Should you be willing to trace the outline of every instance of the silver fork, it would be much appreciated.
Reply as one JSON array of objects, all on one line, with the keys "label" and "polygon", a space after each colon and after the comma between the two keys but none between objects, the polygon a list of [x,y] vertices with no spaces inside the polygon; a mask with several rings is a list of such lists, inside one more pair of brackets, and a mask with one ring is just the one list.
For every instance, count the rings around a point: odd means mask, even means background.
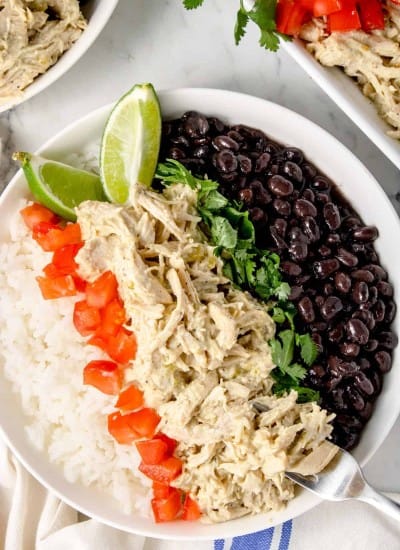
[{"label": "silver fork", "polygon": [[286,472],[286,476],[293,481],[324,499],[334,501],[339,501],[353,499],[361,500],[371,505],[395,519],[400,520],[400,505],[376,491],[365,480],[361,470],[357,462],[349,452],[340,449],[334,458],[326,468],[318,474],[310,476],[304,476],[300,474],[291,472]]}]

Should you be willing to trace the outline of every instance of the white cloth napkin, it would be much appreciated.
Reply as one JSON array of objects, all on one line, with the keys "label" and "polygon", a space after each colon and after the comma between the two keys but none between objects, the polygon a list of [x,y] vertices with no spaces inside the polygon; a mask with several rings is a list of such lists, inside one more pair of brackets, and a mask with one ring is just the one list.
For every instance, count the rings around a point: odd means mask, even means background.
[{"label": "white cloth napkin", "polygon": [[400,550],[400,523],[390,519],[366,504],[357,502],[324,503],[300,517],[274,528],[270,528],[250,535],[223,540],[187,543],[183,542],[164,541],[128,534],[104,525],[94,520],[79,521],[78,513],[46,490],[25,470],[0,439],[0,549],[5,550],[180,550],[189,546],[193,550]]}]

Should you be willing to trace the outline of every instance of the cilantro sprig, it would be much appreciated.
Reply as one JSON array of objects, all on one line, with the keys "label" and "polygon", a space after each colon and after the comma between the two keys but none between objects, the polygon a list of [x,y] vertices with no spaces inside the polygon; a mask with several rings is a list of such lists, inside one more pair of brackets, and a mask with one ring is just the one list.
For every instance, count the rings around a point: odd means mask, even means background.
[{"label": "cilantro sprig", "polygon": [[279,327],[275,337],[270,341],[273,362],[276,366],[271,373],[275,381],[273,388],[274,393],[279,395],[294,388],[298,393],[298,401],[302,402],[319,399],[318,392],[300,385],[309,367],[313,364],[317,356],[317,347],[309,334],[297,334],[294,321],[296,309],[288,299],[290,292],[290,286],[284,282],[279,268],[280,260],[278,255],[267,250],[260,249],[256,245],[254,226],[242,204],[228,199],[218,191],[219,184],[213,180],[197,178],[183,165],[174,159],[158,165],[155,177],[166,185],[179,183],[187,185],[197,191],[197,209],[202,219],[204,232],[211,243],[215,246],[214,253],[222,258],[224,265],[224,274],[238,287],[251,293],[269,304],[273,319]]},{"label": "cilantro sprig", "polygon": [[[235,42],[237,46],[246,32],[247,24],[251,21],[259,27],[260,33],[259,44],[266,49],[272,51],[277,51],[279,47],[279,41],[281,38],[285,40],[291,39],[289,37],[280,33],[276,29],[276,14],[277,0],[254,0],[251,8],[246,9],[244,0],[240,0],[239,10],[237,11],[234,32]],[[201,6],[205,0],[183,0],[184,7],[190,10]],[[247,4],[251,4],[249,1]]]}]

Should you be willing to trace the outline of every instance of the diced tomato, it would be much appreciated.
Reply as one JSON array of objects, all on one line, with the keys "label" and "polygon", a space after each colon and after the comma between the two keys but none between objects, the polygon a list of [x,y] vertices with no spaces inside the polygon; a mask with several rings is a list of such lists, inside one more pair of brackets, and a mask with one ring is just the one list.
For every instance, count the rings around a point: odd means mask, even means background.
[{"label": "diced tomato", "polygon": [[107,340],[106,350],[110,357],[121,364],[125,364],[134,359],[136,355],[137,347],[136,339],[134,334],[122,328],[120,328],[115,336],[110,335]]},{"label": "diced tomato", "polygon": [[140,438],[140,437],[133,429],[130,424],[129,419],[129,415],[122,415],[118,412],[114,412],[108,416],[108,430],[110,434],[118,443],[123,444],[130,444]]},{"label": "diced tomato", "polygon": [[168,485],[160,483],[156,481],[153,481],[152,487],[153,491],[153,495],[155,499],[163,499],[167,498],[170,494],[172,488]]},{"label": "diced tomato", "polygon": [[85,280],[80,277],[75,273],[73,273],[71,274],[74,280],[77,291],[82,292],[84,292],[87,284]]},{"label": "diced tomato", "polygon": [[32,230],[33,230],[36,225],[42,222],[45,222],[53,224],[57,224],[59,220],[58,216],[48,209],[42,205],[38,203],[34,203],[29,205],[21,210],[20,213],[26,225]]},{"label": "diced tomato", "polygon": [[59,277],[65,275],[64,273],[60,272],[52,262],[48,264],[42,269],[47,278],[54,278]]},{"label": "diced tomato", "polygon": [[154,481],[164,484],[170,484],[175,478],[179,476],[182,470],[182,461],[178,458],[173,456],[163,460],[160,464],[154,465],[146,464],[142,461],[139,466],[139,470],[145,475]]},{"label": "diced tomato", "polygon": [[51,251],[53,252],[69,244],[76,244],[81,242],[81,233],[79,224],[74,223],[68,224],[63,228],[61,228],[49,222],[41,222],[34,226],[32,236],[45,251]]},{"label": "diced tomato", "polygon": [[280,33],[292,36],[296,36],[299,34],[301,27],[308,17],[309,12],[301,3],[296,0],[278,0],[276,11],[276,28]]},{"label": "diced tomato", "polygon": [[170,493],[168,497],[164,499],[152,499],[151,504],[154,516],[156,523],[172,521],[176,519],[181,509],[181,493],[176,489],[170,491]]},{"label": "diced tomato", "polygon": [[201,515],[201,512],[199,507],[197,503],[187,494],[183,505],[183,510],[182,519],[188,521],[193,521],[199,519]]},{"label": "diced tomato", "polygon": [[71,274],[75,272],[78,267],[78,265],[75,260],[75,256],[84,243],[79,243],[66,245],[59,249],[54,252],[52,262],[61,274]]},{"label": "diced tomato", "polygon": [[167,457],[168,452],[168,448],[167,444],[160,439],[157,438],[144,441],[140,441],[136,442],[136,446],[139,453],[142,459],[145,464],[158,464]]},{"label": "diced tomato", "polygon": [[126,317],[125,310],[122,303],[119,298],[115,298],[105,306],[102,310],[101,314],[102,320],[99,335],[111,335],[115,336],[118,332],[120,328],[127,321]]},{"label": "diced tomato", "polygon": [[118,297],[118,284],[115,275],[110,271],[106,271],[93,282],[88,284],[86,288],[86,296],[88,304],[94,307],[103,308],[110,302]]},{"label": "diced tomato", "polygon": [[77,291],[75,285],[74,280],[71,275],[65,275],[52,278],[39,276],[36,279],[39,285],[42,295],[44,299],[55,299],[63,297],[72,296],[76,295]]},{"label": "diced tomato", "polygon": [[311,11],[312,11],[314,17],[319,17],[329,15],[333,13],[337,12],[341,10],[343,6],[343,0],[313,0],[312,5]]},{"label": "diced tomato", "polygon": [[377,29],[384,29],[385,24],[384,19],[384,14],[382,6],[382,2],[379,0],[359,0],[357,4],[358,6],[359,15],[361,22],[362,29],[367,32]]},{"label": "diced tomato", "polygon": [[357,11],[356,4],[356,0],[343,0],[343,6],[341,10],[332,14],[328,16],[328,27],[330,32],[346,32],[354,30],[361,28],[361,24],[359,16]]},{"label": "diced tomato", "polygon": [[92,385],[102,392],[109,395],[115,395],[119,393],[121,387],[122,379],[121,371],[116,363],[110,361],[100,360],[92,360],[83,368],[83,383],[87,385]]},{"label": "diced tomato", "polygon": [[137,411],[133,412],[129,414],[130,419],[129,420],[132,429],[136,431],[141,437],[146,438],[152,438],[158,425],[160,421],[160,417],[154,409],[150,408],[144,408]]},{"label": "diced tomato", "polygon": [[73,322],[76,329],[81,335],[86,336],[94,333],[99,326],[101,322],[101,318],[100,311],[96,308],[89,306],[86,300],[81,300],[83,301],[76,302],[74,306],[73,318]]},{"label": "diced tomato", "polygon": [[115,407],[119,409],[124,412],[133,411],[143,406],[144,402],[143,396],[143,392],[133,384],[129,386],[121,392],[115,405]]},{"label": "diced tomato", "polygon": [[156,438],[160,439],[166,443],[168,447],[168,454],[171,455],[173,454],[176,448],[178,443],[176,440],[169,437],[165,434],[160,432],[154,435],[154,438]]}]

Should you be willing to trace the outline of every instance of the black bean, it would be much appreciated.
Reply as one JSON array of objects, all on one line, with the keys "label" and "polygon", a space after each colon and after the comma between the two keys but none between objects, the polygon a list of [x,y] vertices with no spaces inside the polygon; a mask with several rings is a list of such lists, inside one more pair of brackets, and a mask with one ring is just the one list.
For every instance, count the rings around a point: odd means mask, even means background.
[{"label": "black bean", "polygon": [[324,258],[330,257],[332,255],[332,251],[331,248],[327,247],[326,245],[322,245],[318,250],[318,253]]},{"label": "black bean", "polygon": [[301,169],[298,165],[291,161],[286,161],[283,166],[283,174],[287,177],[296,182],[301,182],[303,178],[303,173]]},{"label": "black bean", "polygon": [[287,226],[287,222],[285,219],[281,218],[277,218],[274,223],[274,225],[279,235],[284,238],[286,234]]},{"label": "black bean", "polygon": [[324,205],[323,212],[324,219],[326,224],[330,230],[335,230],[339,228],[341,223],[341,219],[339,210],[336,204],[331,202]]},{"label": "black bean", "polygon": [[304,289],[302,286],[296,285],[295,286],[291,286],[291,291],[289,296],[288,299],[292,301],[296,301],[299,298],[304,295]]},{"label": "black bean", "polygon": [[355,303],[360,304],[368,301],[369,296],[369,292],[368,285],[363,281],[357,281],[354,286],[352,292],[352,298]]},{"label": "black bean", "polygon": [[183,135],[178,135],[180,136],[172,137],[170,142],[179,147],[188,148],[190,144],[189,145],[189,140]]},{"label": "black bean", "polygon": [[346,332],[348,337],[350,341],[363,345],[366,344],[369,338],[369,331],[367,327],[361,320],[356,318],[351,318],[353,319],[348,320],[346,324]]},{"label": "black bean", "polygon": [[386,309],[385,303],[381,300],[377,300],[373,312],[374,317],[377,323],[379,323],[383,321],[385,317]]},{"label": "black bean", "polygon": [[339,297],[333,296],[329,296],[324,303],[320,309],[322,317],[327,320],[332,320],[343,308],[343,304]]},{"label": "black bean", "polygon": [[270,154],[268,152],[264,152],[260,154],[260,155],[256,160],[255,167],[254,169],[255,173],[261,173],[265,172],[269,165],[271,158]]},{"label": "black bean", "polygon": [[269,178],[267,183],[268,187],[275,196],[280,197],[287,197],[293,193],[293,184],[287,179],[279,175],[276,175]]},{"label": "black bean", "polygon": [[308,247],[306,243],[302,242],[292,242],[289,246],[289,253],[291,257],[294,261],[298,261],[301,262],[305,260],[307,258],[308,254]]},{"label": "black bean", "polygon": [[360,242],[371,242],[375,240],[378,236],[378,231],[376,227],[372,226],[363,226],[365,227],[358,228],[353,230],[352,235],[353,239]]},{"label": "black bean", "polygon": [[314,272],[317,277],[322,279],[327,277],[337,271],[339,267],[339,263],[337,259],[333,258],[334,259],[328,259],[314,262],[313,267]]},{"label": "black bean", "polygon": [[339,348],[341,353],[347,357],[351,357],[352,358],[357,357],[360,351],[360,346],[357,344],[353,342],[345,342],[341,344],[340,344]]},{"label": "black bean", "polygon": [[387,274],[385,270],[379,265],[374,264],[370,264],[365,266],[365,268],[372,272],[377,280],[386,280],[387,278]]},{"label": "black bean", "polygon": [[342,247],[340,247],[337,252],[336,257],[341,263],[348,267],[354,267],[358,264],[358,260],[357,256],[356,256],[349,251]]},{"label": "black bean", "polygon": [[253,191],[249,188],[244,188],[246,189],[242,189],[239,193],[239,199],[247,205],[249,205],[252,203],[253,199]]},{"label": "black bean", "polygon": [[184,123],[183,127],[186,134],[187,135],[192,138],[196,138],[204,136],[208,132],[209,128],[209,124],[205,116],[199,113],[193,111],[188,113],[187,112],[187,117]]},{"label": "black bean", "polygon": [[349,398],[351,404],[353,408],[357,411],[362,411],[365,407],[365,401],[363,397],[361,395],[356,389],[352,387],[348,387],[347,390],[347,394]]},{"label": "black bean", "polygon": [[260,180],[254,180],[250,182],[249,186],[252,190],[256,201],[262,205],[266,205],[270,203],[272,201],[272,197],[264,187]]},{"label": "black bean", "polygon": [[266,222],[266,215],[262,209],[258,207],[254,207],[249,210],[251,220],[255,223]]},{"label": "black bean", "polygon": [[317,215],[317,210],[315,206],[309,201],[305,199],[297,199],[294,204],[293,209],[294,212],[296,216],[303,218],[311,216],[312,217],[316,217]]},{"label": "black bean", "polygon": [[307,237],[298,226],[294,226],[289,230],[288,235],[289,238],[291,242],[302,242],[307,243],[310,241]]},{"label": "black bean", "polygon": [[315,319],[315,313],[312,301],[306,296],[300,300],[297,305],[297,306],[299,313],[303,319],[306,323],[310,323],[314,321]]},{"label": "black bean", "polygon": [[330,283],[326,283],[323,288],[323,294],[326,296],[328,296],[332,294],[334,290],[334,286]]},{"label": "black bean", "polygon": [[371,283],[373,282],[375,277],[374,276],[372,272],[366,269],[360,269],[356,270],[353,270],[350,275],[353,279],[366,282],[367,283]]},{"label": "black bean", "polygon": [[365,421],[368,421],[372,414],[373,410],[373,403],[370,401],[366,402],[363,410],[359,411],[358,412],[359,416]]},{"label": "black bean", "polygon": [[344,328],[342,323],[339,323],[331,329],[330,329],[328,333],[328,337],[329,341],[335,344],[339,343],[342,340],[344,332]]},{"label": "black bean", "polygon": [[312,332],[314,331],[323,332],[327,330],[328,325],[326,322],[320,321],[315,321],[309,325],[309,327]]},{"label": "black bean", "polygon": [[225,124],[219,119],[215,117],[210,117],[206,120],[208,120],[209,125],[213,130],[214,128],[216,132],[220,134],[225,131]]},{"label": "black bean", "polygon": [[286,243],[278,233],[275,227],[274,226],[270,226],[270,234],[274,243],[275,247],[279,250],[283,250],[287,248],[287,244]]},{"label": "black bean", "polygon": [[303,161],[303,153],[299,149],[292,147],[288,148],[285,148],[283,152],[283,157],[287,160],[292,161],[297,164],[301,164]]},{"label": "black bean", "polygon": [[291,261],[282,261],[280,265],[282,271],[287,275],[291,277],[297,276],[301,274],[302,270],[302,268],[297,264]]},{"label": "black bean", "polygon": [[302,194],[302,198],[309,201],[313,203],[315,200],[315,195],[313,191],[311,189],[307,188],[305,188]]},{"label": "black bean", "polygon": [[196,158],[204,158],[208,156],[209,154],[209,146],[207,145],[200,145],[193,150],[193,156]]},{"label": "black bean", "polygon": [[181,149],[177,147],[173,147],[169,150],[168,157],[175,160],[181,160],[185,158],[186,157],[186,153]]},{"label": "black bean", "polygon": [[381,372],[384,374],[388,372],[391,369],[392,363],[391,355],[386,351],[382,350],[375,352],[374,359],[376,364]]},{"label": "black bean", "polygon": [[332,245],[338,244],[341,240],[339,235],[336,233],[332,233],[328,235],[326,239],[327,244]]},{"label": "black bean", "polygon": [[384,297],[389,298],[393,296],[393,286],[389,283],[385,281],[379,281],[376,286],[379,294]]},{"label": "black bean", "polygon": [[290,215],[291,211],[291,206],[289,202],[281,199],[274,199],[273,204],[274,209],[276,210],[279,215],[284,216],[286,217]]},{"label": "black bean", "polygon": [[375,351],[377,348],[379,343],[378,342],[376,339],[369,339],[369,340],[364,346],[364,351],[369,352]]},{"label": "black bean", "polygon": [[326,204],[329,202],[330,202],[330,198],[328,194],[324,193],[316,193],[315,200],[317,203]]},{"label": "black bean", "polygon": [[310,242],[317,242],[320,238],[320,232],[319,227],[316,221],[313,217],[308,216],[304,218],[302,223],[302,227],[304,234],[308,237]]},{"label": "black bean", "polygon": [[346,293],[350,291],[351,285],[351,280],[349,276],[345,273],[341,271],[340,271],[336,273],[335,274],[334,279],[334,283],[337,290],[342,293]]},{"label": "black bean", "polygon": [[251,159],[247,156],[240,153],[237,157],[238,162],[241,173],[245,174],[249,174],[252,170],[252,163]]},{"label": "black bean", "polygon": [[230,137],[226,135],[220,135],[215,137],[212,141],[212,145],[217,151],[221,151],[225,149],[229,149],[236,152],[239,150],[239,146],[238,142],[237,142]]},{"label": "black bean", "polygon": [[386,323],[391,324],[395,316],[396,312],[396,307],[395,303],[391,300],[392,301],[387,302],[386,306],[385,319],[384,319]]},{"label": "black bean", "polygon": [[315,189],[319,191],[327,191],[330,189],[331,185],[328,179],[322,176],[318,175],[314,179],[311,185],[313,189]]},{"label": "black bean", "polygon": [[237,168],[238,162],[236,156],[230,150],[226,149],[219,152],[215,155],[215,165],[217,169],[224,173],[229,173],[235,171]]},{"label": "black bean", "polygon": [[384,331],[377,335],[378,342],[379,340],[379,345],[384,348],[390,350],[392,350],[397,346],[398,342],[398,338],[396,334],[394,332],[390,331]]},{"label": "black bean", "polygon": [[356,310],[352,315],[352,317],[356,318],[361,319],[370,331],[374,329],[376,323],[375,320],[374,316],[372,312],[367,310]]},{"label": "black bean", "polygon": [[371,381],[364,372],[360,372],[355,375],[354,380],[355,385],[359,391],[360,391],[367,396],[371,396],[375,393],[375,389],[374,386]]},{"label": "black bean", "polygon": [[374,387],[374,394],[377,395],[381,392],[383,379],[382,381],[382,373],[378,370],[370,370],[368,373],[368,377],[369,377]]}]

